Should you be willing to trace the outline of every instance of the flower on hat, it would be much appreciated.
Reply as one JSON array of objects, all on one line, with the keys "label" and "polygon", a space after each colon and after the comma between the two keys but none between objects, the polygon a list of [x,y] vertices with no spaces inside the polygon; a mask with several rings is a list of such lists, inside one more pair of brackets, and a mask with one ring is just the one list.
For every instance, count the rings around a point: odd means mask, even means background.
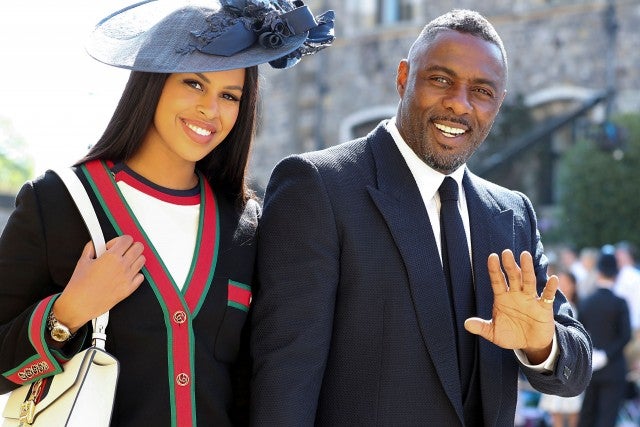
[{"label": "flower on hat", "polygon": [[203,53],[224,56],[231,56],[257,43],[265,49],[276,49],[284,45],[287,38],[307,33],[307,37],[299,47],[285,56],[269,62],[275,68],[288,68],[296,64],[303,56],[312,54],[330,45],[334,39],[333,27],[335,17],[333,11],[329,11],[315,18],[301,0],[291,2],[287,0],[221,0],[222,13],[214,13],[207,20],[208,28],[191,32],[198,43],[183,51],[187,53],[195,49]]}]

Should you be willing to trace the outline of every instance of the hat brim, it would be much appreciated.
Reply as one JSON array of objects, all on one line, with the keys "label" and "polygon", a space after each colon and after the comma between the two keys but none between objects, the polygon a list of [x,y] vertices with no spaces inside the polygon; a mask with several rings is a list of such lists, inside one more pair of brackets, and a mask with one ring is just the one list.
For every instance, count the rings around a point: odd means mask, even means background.
[{"label": "hat brim", "polygon": [[208,27],[207,17],[220,10],[220,5],[210,0],[192,0],[180,2],[177,8],[175,0],[147,0],[117,11],[99,22],[90,36],[86,46],[87,53],[98,61],[117,67],[138,71],[164,73],[206,72],[245,68],[269,62],[285,56],[300,47],[308,37],[307,32],[285,38],[282,45],[276,48],[266,48],[257,43],[231,56],[221,56],[204,53],[193,47],[193,31],[201,31]]}]

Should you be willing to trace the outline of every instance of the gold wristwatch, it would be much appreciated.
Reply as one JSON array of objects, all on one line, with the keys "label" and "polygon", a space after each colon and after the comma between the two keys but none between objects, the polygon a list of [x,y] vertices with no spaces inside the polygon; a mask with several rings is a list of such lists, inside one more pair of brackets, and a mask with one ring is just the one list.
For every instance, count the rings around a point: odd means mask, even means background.
[{"label": "gold wristwatch", "polygon": [[47,321],[48,329],[53,340],[60,342],[65,342],[69,340],[74,336],[71,332],[68,327],[58,321],[51,309]]}]

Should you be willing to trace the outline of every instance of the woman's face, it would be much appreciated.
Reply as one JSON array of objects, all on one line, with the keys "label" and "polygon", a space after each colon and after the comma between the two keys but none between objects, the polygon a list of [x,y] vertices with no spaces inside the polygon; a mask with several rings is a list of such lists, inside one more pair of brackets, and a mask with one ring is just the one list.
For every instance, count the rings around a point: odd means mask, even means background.
[{"label": "woman's face", "polygon": [[152,152],[155,160],[160,161],[164,160],[194,163],[203,158],[224,140],[235,124],[238,117],[240,102],[243,92],[245,69],[202,73],[176,73],[168,76],[159,100],[152,125],[146,135],[143,144],[145,152]]}]

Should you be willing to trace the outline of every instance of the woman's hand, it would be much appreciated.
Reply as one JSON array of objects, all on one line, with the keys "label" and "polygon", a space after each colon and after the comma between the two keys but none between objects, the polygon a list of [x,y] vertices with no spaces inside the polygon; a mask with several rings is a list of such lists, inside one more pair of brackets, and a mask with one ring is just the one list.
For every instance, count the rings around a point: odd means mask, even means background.
[{"label": "woman's hand", "polygon": [[86,244],[70,280],[62,293],[52,308],[57,319],[73,332],[77,330],[90,320],[109,310],[136,290],[144,280],[144,276],[140,271],[144,265],[143,245],[139,242],[134,242],[132,236],[124,235],[115,238],[106,243],[106,252],[99,257],[95,259],[95,251],[92,241]]}]

